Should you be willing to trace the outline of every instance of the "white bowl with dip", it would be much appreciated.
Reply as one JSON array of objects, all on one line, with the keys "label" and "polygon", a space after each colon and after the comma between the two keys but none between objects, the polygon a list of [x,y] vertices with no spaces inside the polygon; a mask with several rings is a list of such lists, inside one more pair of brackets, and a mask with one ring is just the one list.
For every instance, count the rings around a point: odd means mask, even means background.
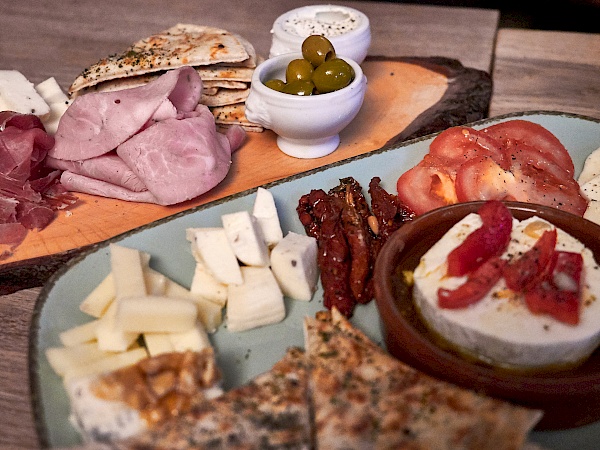
[{"label": "white bowl with dip", "polygon": [[348,58],[344,58],[352,67],[355,73],[355,78],[348,86],[332,92],[307,96],[302,96],[283,93],[267,87],[264,83],[273,78],[285,80],[285,70],[291,60],[302,58],[302,53],[287,53],[266,60],[257,67],[253,74],[250,93],[245,103],[245,111],[247,119],[275,132],[279,149],[288,155],[299,158],[318,158],[331,153],[339,146],[340,140],[339,134],[357,115],[363,103],[367,80],[358,63]]},{"label": "white bowl with dip", "polygon": [[301,51],[301,46],[304,39],[312,34],[325,35],[332,43],[338,56],[350,58],[360,64],[366,57],[371,41],[371,34],[369,20],[365,14],[353,8],[336,5],[311,5],[290,10],[276,19],[271,30],[272,35],[272,44],[269,57],[277,56],[282,54]]}]

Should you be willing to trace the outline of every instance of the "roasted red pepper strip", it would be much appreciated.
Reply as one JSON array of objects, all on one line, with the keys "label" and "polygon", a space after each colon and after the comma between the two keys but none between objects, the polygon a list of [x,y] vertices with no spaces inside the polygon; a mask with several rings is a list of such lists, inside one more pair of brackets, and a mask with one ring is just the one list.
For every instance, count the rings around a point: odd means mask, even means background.
[{"label": "roasted red pepper strip", "polygon": [[490,290],[501,277],[502,273],[507,261],[497,256],[493,256],[468,275],[467,281],[457,288],[453,290],[442,288],[438,289],[438,305],[442,308],[454,309],[463,308],[480,301]]},{"label": "roasted red pepper strip", "polygon": [[557,238],[557,234],[556,229],[545,231],[532,248],[526,252],[519,258],[507,265],[503,274],[508,288],[516,292],[522,292],[535,285],[544,275],[548,271],[555,249]]},{"label": "roasted red pepper strip", "polygon": [[579,312],[581,288],[581,276],[583,269],[583,257],[578,253],[555,251],[554,256],[554,267],[541,282],[525,293],[525,300],[530,311],[535,314],[547,314],[564,323],[575,325],[579,323]]},{"label": "roasted red pepper strip", "polygon": [[452,276],[462,276],[474,271],[492,256],[499,256],[505,249],[509,242],[512,229],[512,215],[506,206],[501,201],[488,201],[481,206],[478,212],[483,222],[482,226],[473,232],[456,248],[448,256],[448,264],[447,275]]}]

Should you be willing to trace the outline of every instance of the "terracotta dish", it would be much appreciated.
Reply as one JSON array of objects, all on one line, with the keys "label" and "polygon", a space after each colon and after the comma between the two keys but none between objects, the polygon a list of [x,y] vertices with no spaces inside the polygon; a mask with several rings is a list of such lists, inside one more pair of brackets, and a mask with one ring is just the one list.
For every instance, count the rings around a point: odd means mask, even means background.
[{"label": "terracotta dish", "polygon": [[[465,358],[447,348],[429,332],[415,308],[412,297],[412,291],[401,275],[403,271],[415,269],[422,255],[456,223],[471,212],[476,212],[482,202],[470,202],[445,207],[425,214],[405,225],[390,238],[381,251],[375,266],[375,288],[377,305],[381,319],[382,332],[389,352],[399,359],[428,374],[489,395],[509,400],[519,404],[544,410],[545,414],[537,427],[538,430],[563,429],[584,425],[600,419],[600,351],[596,350],[589,359],[578,367],[550,372],[520,372],[497,368]],[[514,217],[520,220],[536,215],[549,221],[581,241],[594,253],[596,261],[600,261],[600,226],[584,219],[554,208],[515,202],[506,202]]]}]

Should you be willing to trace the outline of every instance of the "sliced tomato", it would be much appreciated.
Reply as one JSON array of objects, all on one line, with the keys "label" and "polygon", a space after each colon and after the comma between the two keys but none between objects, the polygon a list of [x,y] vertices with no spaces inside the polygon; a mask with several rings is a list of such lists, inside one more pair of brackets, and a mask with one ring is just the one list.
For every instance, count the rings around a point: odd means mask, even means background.
[{"label": "sliced tomato", "polygon": [[496,139],[489,135],[481,132],[470,127],[460,126],[449,128],[440,133],[432,142],[430,146],[430,154],[445,159],[455,166],[459,166],[474,158],[485,157],[491,158],[500,166],[507,169],[509,164],[508,157],[502,145]]},{"label": "sliced tomato", "polygon": [[512,229],[512,215],[503,203],[496,201],[488,201],[480,207],[478,213],[482,219],[483,225],[471,233],[467,237],[461,244],[450,252],[447,258],[447,275],[452,276],[461,276],[474,271],[491,257],[500,255],[508,245]]},{"label": "sliced tomato", "polygon": [[575,325],[579,323],[580,311],[581,277],[583,270],[583,259],[581,254],[570,252],[556,251],[554,268],[543,281],[537,284],[525,294],[525,300],[530,312],[537,314],[547,314],[564,323]]},{"label": "sliced tomato", "polygon": [[506,261],[498,257],[492,257],[476,269],[474,272],[470,273],[465,283],[453,290],[442,288],[438,289],[438,305],[442,308],[453,309],[464,308],[473,304],[481,300],[491,289],[501,277]]},{"label": "sliced tomato", "polygon": [[479,200],[514,200],[511,192],[515,190],[514,185],[517,181],[511,172],[505,170],[492,159],[484,157],[472,159],[459,168],[456,174],[455,183],[456,194],[458,201],[463,202]]},{"label": "sliced tomato", "polygon": [[552,181],[547,173],[532,170],[531,167],[523,166],[515,163],[511,170],[517,182],[511,185],[510,196],[516,200],[536,204],[544,205],[554,207],[571,213],[577,215],[582,216],[587,208],[588,201],[582,194],[576,181],[574,180],[564,182],[564,183]]},{"label": "sliced tomato", "polygon": [[483,129],[482,132],[495,139],[505,146],[512,146],[520,144],[524,144],[529,147],[536,149],[538,153],[547,157],[572,175],[574,172],[573,162],[567,150],[557,137],[544,127],[538,124],[524,120],[515,119],[499,123]]},{"label": "sliced tomato", "polygon": [[544,232],[531,249],[505,267],[503,275],[508,288],[516,292],[523,292],[532,286],[542,278],[548,270],[554,254],[557,238],[557,233],[555,228]]},{"label": "sliced tomato", "polygon": [[412,210],[417,216],[431,210],[457,202],[456,194],[454,184],[454,172],[449,168],[445,166],[441,160],[430,155],[426,155],[424,159],[416,166],[406,172],[398,179],[397,184],[398,199]]}]

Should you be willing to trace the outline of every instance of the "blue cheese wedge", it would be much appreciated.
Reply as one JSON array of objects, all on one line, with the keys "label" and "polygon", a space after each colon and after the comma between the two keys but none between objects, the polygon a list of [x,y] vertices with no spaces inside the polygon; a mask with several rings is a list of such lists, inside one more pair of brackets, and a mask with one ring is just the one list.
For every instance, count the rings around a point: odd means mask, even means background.
[{"label": "blue cheese wedge", "polygon": [[[198,352],[190,351],[165,353],[151,358],[142,359],[133,364],[122,367],[116,370],[67,378],[64,382],[69,397],[71,408],[70,422],[79,431],[85,443],[111,443],[137,435],[177,415],[185,413],[199,403],[218,397],[223,393],[221,386],[221,374],[211,348],[206,348]],[[173,403],[172,392],[177,392],[180,403]]]},{"label": "blue cheese wedge", "polygon": [[[524,368],[536,368],[574,364],[588,357],[600,343],[600,270],[590,250],[577,240],[559,229],[557,249],[582,253],[584,261],[580,323],[576,326],[568,325],[546,315],[535,315],[529,312],[522,298],[507,288],[504,279],[500,280],[482,300],[468,308],[456,309],[443,309],[438,306],[437,290],[441,287],[453,289],[462,284],[467,277],[446,277],[448,254],[464,240],[469,233],[481,226],[481,218],[476,214],[471,214],[458,223],[424,255],[414,273],[414,300],[423,318],[431,329],[453,345],[470,354],[495,365]],[[520,222],[514,220],[511,241],[502,257],[506,258],[526,251],[533,246],[538,238],[530,235],[534,229],[551,229],[552,225],[536,217]]]}]

